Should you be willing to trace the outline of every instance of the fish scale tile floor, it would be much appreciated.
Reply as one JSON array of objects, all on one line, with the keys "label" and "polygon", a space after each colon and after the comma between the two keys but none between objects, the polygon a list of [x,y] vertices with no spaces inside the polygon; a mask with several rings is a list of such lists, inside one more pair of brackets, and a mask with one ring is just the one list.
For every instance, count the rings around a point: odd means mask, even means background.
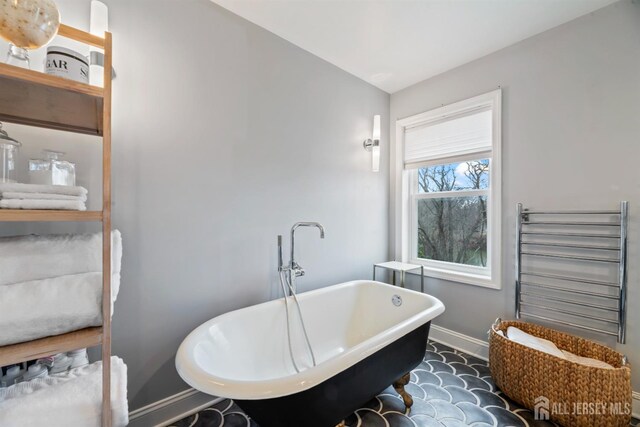
[{"label": "fish scale tile floor", "polygon": [[[556,424],[546,421],[534,420],[532,412],[521,407],[509,399],[497,389],[491,378],[487,362],[430,340],[424,360],[411,374],[411,382],[405,388],[414,398],[414,404],[409,414],[405,414],[405,408],[398,394],[390,387],[385,390],[345,420],[348,427],[458,427],[462,426],[485,427],[536,427],[555,426]],[[259,427],[257,423],[244,414],[241,409],[230,400],[224,400],[208,408],[171,425],[175,427]],[[638,420],[633,420],[631,426],[640,426]]]}]

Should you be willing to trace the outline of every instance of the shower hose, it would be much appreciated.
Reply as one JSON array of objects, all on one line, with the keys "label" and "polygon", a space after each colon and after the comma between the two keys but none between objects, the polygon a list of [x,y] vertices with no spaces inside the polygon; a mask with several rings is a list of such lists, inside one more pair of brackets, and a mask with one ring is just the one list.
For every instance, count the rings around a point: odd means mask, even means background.
[{"label": "shower hose", "polygon": [[285,271],[280,271],[279,277],[284,296],[286,316],[287,334],[289,353],[296,372],[300,373],[301,371],[296,363],[293,352],[292,347],[291,332],[289,310],[288,304],[287,289],[288,288],[293,298],[299,312],[301,324],[305,340],[313,362],[313,366],[316,366],[316,359],[309,339],[300,305],[291,283],[289,280]]}]

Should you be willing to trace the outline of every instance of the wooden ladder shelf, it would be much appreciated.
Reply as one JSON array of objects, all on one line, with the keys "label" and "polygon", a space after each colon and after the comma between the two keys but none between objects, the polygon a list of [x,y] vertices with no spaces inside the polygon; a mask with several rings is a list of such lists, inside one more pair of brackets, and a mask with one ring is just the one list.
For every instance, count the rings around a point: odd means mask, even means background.
[{"label": "wooden ladder shelf", "polygon": [[[105,32],[104,38],[61,24],[57,34],[104,50],[104,88],[98,87],[0,63],[0,121],[98,136],[102,137],[103,156],[102,179],[102,211],[11,210],[0,209],[0,222],[60,222],[101,221],[103,236],[102,258],[103,272],[111,272],[111,102],[112,38],[111,33]],[[75,349],[101,345],[103,366],[102,385],[102,427],[112,427],[111,401],[111,274],[103,274],[102,307],[103,325],[22,343],[0,347],[0,367]]]}]

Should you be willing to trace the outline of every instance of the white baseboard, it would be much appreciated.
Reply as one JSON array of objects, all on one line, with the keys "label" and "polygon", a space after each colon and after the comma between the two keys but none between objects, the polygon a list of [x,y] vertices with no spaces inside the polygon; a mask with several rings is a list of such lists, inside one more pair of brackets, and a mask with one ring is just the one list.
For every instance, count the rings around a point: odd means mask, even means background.
[{"label": "white baseboard", "polygon": [[487,342],[432,324],[430,328],[429,338],[435,341],[471,355],[488,362],[489,354],[489,346]]},{"label": "white baseboard", "polygon": [[[429,338],[435,341],[471,355],[488,362],[489,348],[488,342],[471,337],[442,327],[432,324],[430,329]],[[632,413],[635,418],[640,418],[640,392],[633,392],[633,404]]]},{"label": "white baseboard", "polygon": [[174,422],[184,418],[210,406],[222,400],[222,398],[214,397],[191,388],[133,411],[129,413],[129,427],[164,427]]}]

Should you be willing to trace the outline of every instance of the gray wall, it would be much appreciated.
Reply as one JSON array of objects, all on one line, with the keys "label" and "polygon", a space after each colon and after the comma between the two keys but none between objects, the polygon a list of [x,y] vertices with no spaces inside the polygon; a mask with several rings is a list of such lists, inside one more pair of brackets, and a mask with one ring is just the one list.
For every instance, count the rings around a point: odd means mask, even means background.
[{"label": "gray wall", "polygon": [[[388,135],[389,95],[206,0],[164,1],[107,0],[114,39],[114,64],[119,75],[114,82],[113,129],[114,225],[122,231],[125,245],[122,288],[116,305],[113,326],[113,351],[128,364],[130,409],[135,409],[188,388],[174,370],[174,355],[182,339],[200,323],[225,312],[278,297],[276,277],[276,235],[287,234],[294,221],[317,220],[326,226],[326,240],[320,240],[316,230],[299,230],[298,259],[308,274],[298,282],[302,291],[350,280],[370,277],[372,263],[386,259],[388,252],[388,165],[384,161],[378,174],[370,171],[370,154],[363,150],[361,141],[370,136],[374,113],[382,115],[383,135]],[[92,177],[100,172],[95,143],[86,155],[74,154],[73,147],[65,147],[86,176],[80,181],[94,189],[94,199],[100,195]],[[25,143],[25,158],[45,146],[58,146],[41,133],[12,126]],[[83,12],[74,24],[88,20],[86,1],[60,1],[63,17]],[[388,159],[388,140],[382,139],[382,159]],[[28,231],[25,227],[7,229],[4,225],[3,233]]]},{"label": "gray wall", "polygon": [[[512,318],[514,301],[515,204],[519,202],[538,208],[576,209],[583,208],[613,208],[621,199],[630,201],[630,251],[628,329],[627,344],[618,348],[628,355],[633,365],[640,366],[640,267],[636,261],[640,255],[640,176],[638,172],[640,121],[640,6],[624,0],[493,54],[412,86],[391,96],[391,122],[440,106],[503,87],[503,150],[502,154],[503,286],[501,291],[427,278],[426,290],[446,303],[446,312],[434,322],[443,327],[485,340],[488,329],[495,317]],[[640,371],[635,369],[633,381],[634,389],[640,391]],[[394,214],[391,218],[392,243],[395,235]]]}]

